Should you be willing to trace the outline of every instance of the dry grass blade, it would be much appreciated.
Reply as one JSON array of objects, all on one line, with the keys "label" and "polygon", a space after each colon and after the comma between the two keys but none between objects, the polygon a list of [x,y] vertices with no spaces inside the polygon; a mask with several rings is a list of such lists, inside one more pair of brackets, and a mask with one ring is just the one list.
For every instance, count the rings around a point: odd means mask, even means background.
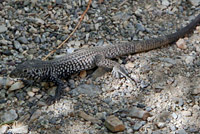
[{"label": "dry grass blade", "polygon": [[42,59],[43,60],[45,60],[51,55],[58,49],[62,47],[64,44],[65,43],[69,40],[69,39],[75,32],[81,23],[90,6],[92,2],[92,0],[89,0],[88,4],[86,9],[81,16],[81,17],[78,23],[75,28],[65,40],[60,44],[59,45],[56,49],[52,50],[49,54]]}]

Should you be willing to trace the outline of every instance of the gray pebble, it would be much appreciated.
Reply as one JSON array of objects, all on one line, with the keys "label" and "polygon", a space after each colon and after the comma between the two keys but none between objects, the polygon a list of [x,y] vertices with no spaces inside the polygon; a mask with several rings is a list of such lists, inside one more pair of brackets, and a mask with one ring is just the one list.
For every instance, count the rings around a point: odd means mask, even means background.
[{"label": "gray pebble", "polygon": [[136,122],[134,126],[133,127],[134,130],[137,131],[144,125],[146,124],[146,121],[139,121],[141,122]]},{"label": "gray pebble", "polygon": [[36,24],[41,25],[42,24],[43,25],[45,23],[42,19],[38,18],[34,18],[34,20],[33,20]]},{"label": "gray pebble", "polygon": [[170,58],[159,58],[160,61],[167,62],[173,64],[173,65],[176,64],[176,61]]},{"label": "gray pebble", "polygon": [[18,116],[15,110],[13,109],[10,110],[4,113],[2,117],[1,116],[1,120],[3,120],[3,122],[6,122],[14,120],[18,118]]},{"label": "gray pebble", "polygon": [[0,44],[7,45],[13,44],[12,43],[12,42],[4,39],[2,40],[0,40]]},{"label": "gray pebble", "polygon": [[173,131],[177,130],[175,129],[177,128],[173,125],[170,125],[170,129]]},{"label": "gray pebble", "polygon": [[4,25],[0,25],[0,33],[2,33],[7,31],[7,27]]},{"label": "gray pebble", "polygon": [[41,41],[40,37],[36,36],[38,37],[35,37],[34,42],[36,43],[40,43]]},{"label": "gray pebble", "polygon": [[200,5],[200,0],[189,0],[190,2],[193,6],[197,6]]},{"label": "gray pebble", "polygon": [[180,98],[178,102],[179,107],[180,106],[183,106],[184,104],[184,102],[182,98]]},{"label": "gray pebble", "polygon": [[94,97],[99,94],[102,93],[102,89],[101,91],[97,86],[84,84],[82,85],[81,85],[74,89],[69,92],[74,96],[80,95],[81,94],[85,94],[90,97]]},{"label": "gray pebble", "polygon": [[28,43],[28,39],[27,38],[23,36],[24,37],[20,37],[17,39],[20,43],[27,44]]},{"label": "gray pebble", "polygon": [[138,24],[137,22],[136,27],[138,31],[143,31],[141,32],[145,31],[145,29],[143,25],[139,23]]},{"label": "gray pebble", "polygon": [[15,49],[18,49],[22,48],[21,44],[17,41],[14,41],[14,45]]},{"label": "gray pebble", "polygon": [[168,5],[170,4],[168,0],[162,0],[162,5],[166,6],[170,6]]},{"label": "gray pebble", "polygon": [[178,116],[174,113],[172,113],[172,117],[175,119],[177,119]]},{"label": "gray pebble", "polygon": [[183,129],[181,129],[176,132],[179,134],[189,134]]},{"label": "gray pebble", "polygon": [[61,5],[63,2],[63,0],[56,0],[56,4]]}]

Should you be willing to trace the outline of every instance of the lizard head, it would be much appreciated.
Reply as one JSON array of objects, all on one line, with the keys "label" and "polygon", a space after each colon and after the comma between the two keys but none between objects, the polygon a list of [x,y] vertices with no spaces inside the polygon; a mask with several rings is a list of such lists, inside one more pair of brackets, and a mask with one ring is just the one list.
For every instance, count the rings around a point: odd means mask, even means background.
[{"label": "lizard head", "polygon": [[26,61],[16,66],[16,68],[10,73],[10,77],[15,78],[21,78],[34,79],[38,79],[40,78],[41,70],[39,67],[40,67],[41,61],[39,60],[29,60],[31,61]]}]

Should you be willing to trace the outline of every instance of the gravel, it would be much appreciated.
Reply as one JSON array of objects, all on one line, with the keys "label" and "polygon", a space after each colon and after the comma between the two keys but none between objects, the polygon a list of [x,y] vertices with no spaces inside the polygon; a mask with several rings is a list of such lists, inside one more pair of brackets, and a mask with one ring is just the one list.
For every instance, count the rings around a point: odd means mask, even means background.
[{"label": "gravel", "polygon": [[[49,106],[46,103],[47,97],[54,94],[56,87],[50,83],[36,83],[32,86],[28,86],[15,79],[10,79],[8,76],[18,63],[25,60],[32,59],[41,59],[68,37],[78,22],[81,14],[86,9],[88,0],[52,0],[48,1],[40,0],[33,0],[29,1],[19,0],[0,0],[0,111],[0,125],[0,133],[9,133],[13,132],[24,133],[45,133],[94,134],[99,133],[108,134],[112,132],[105,126],[107,117],[115,117],[125,129],[121,129],[119,133],[150,133],[154,134],[167,133],[177,133],[181,134],[190,133],[198,133],[200,129],[200,88],[199,84],[200,80],[200,53],[200,25],[188,36],[169,46],[143,53],[136,54],[118,58],[117,61],[126,67],[131,77],[137,81],[137,86],[132,84],[124,78],[116,79],[108,72],[96,78],[86,77],[92,75],[94,70],[71,76],[73,77],[69,78],[69,87],[65,88],[61,100]],[[181,1],[171,0],[150,1],[146,0],[142,1],[123,0],[107,1],[93,1],[90,8],[78,29],[66,44],[53,55],[50,59],[85,48],[96,46],[109,45],[114,45],[119,42],[124,41],[129,41],[142,40],[172,33],[177,29],[186,25],[200,13],[200,0]],[[6,122],[16,120],[19,124]],[[86,116],[79,116],[80,111],[84,114]],[[90,119],[98,120],[98,123],[91,121]],[[137,112],[130,109],[137,109]],[[142,115],[147,115],[144,119]]]}]

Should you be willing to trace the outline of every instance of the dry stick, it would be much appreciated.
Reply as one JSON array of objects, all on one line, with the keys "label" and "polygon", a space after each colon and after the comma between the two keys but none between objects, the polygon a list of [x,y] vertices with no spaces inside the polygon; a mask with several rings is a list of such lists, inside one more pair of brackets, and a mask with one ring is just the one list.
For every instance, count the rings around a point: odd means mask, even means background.
[{"label": "dry stick", "polygon": [[81,17],[78,23],[75,28],[67,38],[55,49],[51,51],[48,55],[43,58],[42,60],[45,60],[51,55],[58,49],[62,47],[64,44],[65,43],[69,40],[69,39],[75,32],[81,23],[81,22],[83,19],[90,6],[92,2],[92,0],[89,0],[88,4],[86,9],[81,16]]}]

